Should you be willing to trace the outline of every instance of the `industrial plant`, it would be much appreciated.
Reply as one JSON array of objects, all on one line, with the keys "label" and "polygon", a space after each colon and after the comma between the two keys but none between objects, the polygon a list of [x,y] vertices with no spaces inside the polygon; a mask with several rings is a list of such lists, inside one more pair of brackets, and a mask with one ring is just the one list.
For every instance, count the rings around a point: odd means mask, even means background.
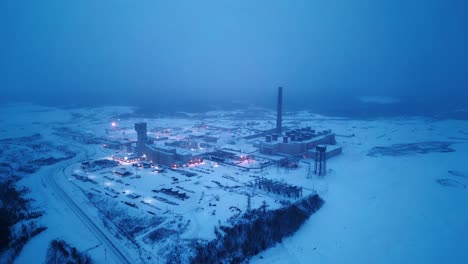
[{"label": "industrial plant", "polygon": [[[152,248],[145,257],[156,261],[160,255],[165,256],[174,250],[173,241],[179,241],[180,236],[186,237],[180,245],[188,250],[192,263],[218,262],[220,255],[224,260],[234,258],[247,244],[250,249],[240,255],[244,257],[255,255],[260,249],[278,242],[280,238],[296,230],[299,226],[295,221],[303,221],[322,206],[323,200],[317,195],[316,183],[333,174],[333,164],[326,164],[330,159],[341,154],[342,148],[337,143],[334,133],[322,123],[314,127],[315,122],[297,122],[295,115],[283,114],[283,87],[277,89],[277,112],[267,111],[258,119],[232,117],[216,117],[175,119],[113,119],[100,135],[86,134],[63,128],[55,131],[60,137],[72,139],[86,145],[98,145],[100,153],[108,153],[104,156],[95,155],[70,168],[72,182],[86,193],[92,204],[107,215],[115,215],[110,219],[120,230],[126,230],[127,239]],[[263,231],[259,235],[265,242],[234,242],[241,233],[246,237],[261,231],[252,229],[244,224],[253,224],[257,221],[265,221]],[[128,225],[127,213],[132,220],[137,214],[143,223]],[[216,251],[225,247],[224,242],[234,247],[231,253]],[[286,228],[278,230],[276,222],[282,217],[287,217],[281,221]],[[216,230],[223,228],[226,237],[222,240]],[[193,240],[206,241],[193,249]],[[160,230],[170,230],[162,238],[159,234]],[[116,215],[116,206],[123,209],[122,214]],[[133,236],[129,230],[142,230]],[[299,204],[303,211],[296,211]]]},{"label": "industrial plant", "polygon": [[[341,146],[336,145],[335,134],[330,130],[317,131],[309,126],[307,127],[293,128],[283,127],[283,87],[278,87],[276,123],[276,128],[263,131],[259,133],[250,134],[244,138],[251,139],[263,138],[261,142],[256,141],[252,141],[252,145],[258,149],[247,153],[243,153],[226,149],[216,145],[217,138],[209,134],[196,136],[190,135],[181,139],[174,140],[164,136],[152,137],[148,136],[148,124],[144,122],[135,123],[134,127],[137,137],[136,141],[132,141],[134,145],[133,149],[136,156],[143,157],[154,164],[175,168],[185,166],[202,162],[205,159],[222,162],[226,162],[227,157],[234,161],[250,160],[262,160],[266,159],[270,161],[253,168],[260,168],[277,164],[284,164],[284,160],[299,159],[312,159],[318,164],[326,163],[326,160],[342,153]],[[319,170],[318,174],[323,175],[327,172],[324,170]],[[127,150],[128,143],[123,145]],[[115,156],[116,159],[122,159],[122,157]],[[325,168],[325,164],[321,167]]]}]

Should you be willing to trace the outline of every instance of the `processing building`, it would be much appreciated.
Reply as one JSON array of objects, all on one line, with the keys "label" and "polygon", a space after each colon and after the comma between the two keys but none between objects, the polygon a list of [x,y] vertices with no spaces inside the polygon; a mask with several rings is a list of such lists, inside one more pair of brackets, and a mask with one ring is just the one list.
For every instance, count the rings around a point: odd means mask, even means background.
[{"label": "processing building", "polygon": [[335,134],[328,130],[317,132],[309,127],[307,127],[286,132],[286,134],[281,136],[277,134],[269,135],[265,136],[265,141],[260,143],[260,153],[270,155],[285,155],[304,156],[311,157],[314,153],[314,149],[319,145],[331,145],[328,149],[331,152],[326,154],[328,158],[335,156],[341,153],[341,147],[336,146]]},{"label": "processing building", "polygon": [[135,131],[137,132],[136,153],[141,156],[141,155],[145,155],[147,160],[149,160],[156,164],[162,165],[170,167],[176,167],[180,165],[195,163],[202,161],[202,153],[198,153],[194,154],[192,152],[180,147],[175,147],[175,144],[155,144],[153,139],[149,138],[147,134],[147,124],[143,122],[144,123],[135,123]]},{"label": "processing building", "polygon": [[301,156],[311,158],[315,158],[316,154],[316,146],[323,145],[327,146],[325,155],[327,159],[335,156],[341,154],[342,150],[341,146],[336,146],[335,134],[331,130],[317,131],[313,130],[311,127],[307,127],[298,129],[290,130],[283,134],[282,117],[283,87],[278,88],[277,108],[276,133],[266,135],[264,141],[259,144],[259,151],[261,154],[274,155]]}]

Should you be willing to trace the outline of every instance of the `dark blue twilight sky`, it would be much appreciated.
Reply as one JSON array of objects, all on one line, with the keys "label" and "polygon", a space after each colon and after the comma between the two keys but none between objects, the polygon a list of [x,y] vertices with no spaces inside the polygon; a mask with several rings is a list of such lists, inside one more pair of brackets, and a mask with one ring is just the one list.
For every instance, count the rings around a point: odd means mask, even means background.
[{"label": "dark blue twilight sky", "polygon": [[287,109],[314,109],[318,111],[353,110],[357,102],[375,103],[422,111],[439,111],[450,108],[468,108],[468,1],[456,0],[290,0],[189,1],[127,0],[45,0],[41,1],[3,0],[0,4],[0,102],[27,101],[55,105],[92,105],[109,104],[151,106],[156,109],[201,110],[213,105],[227,105],[237,102],[273,107],[276,87],[282,85],[285,89]]}]

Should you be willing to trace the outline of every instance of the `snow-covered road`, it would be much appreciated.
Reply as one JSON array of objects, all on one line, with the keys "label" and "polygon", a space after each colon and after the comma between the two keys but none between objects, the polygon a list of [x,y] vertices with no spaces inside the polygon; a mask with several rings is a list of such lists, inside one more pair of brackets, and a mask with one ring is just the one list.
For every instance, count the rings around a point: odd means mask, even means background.
[{"label": "snow-covered road", "polygon": [[[77,218],[81,220],[92,233],[98,238],[108,250],[107,252],[113,255],[113,259],[120,263],[132,263],[122,251],[112,241],[94,222],[73,200],[57,183],[55,179],[54,175],[45,175],[44,177],[49,186],[53,189],[55,193],[71,210]],[[65,168],[62,168],[61,171],[63,174]]]},{"label": "snow-covered road", "polygon": [[[51,239],[63,237],[68,237],[68,233],[74,233],[84,239],[78,244],[72,243],[72,245],[82,250],[90,245],[98,243],[98,246],[92,247],[91,256],[96,260],[102,259],[109,263],[136,263],[136,260],[132,259],[133,254],[129,254],[125,250],[115,238],[102,224],[97,222],[98,218],[97,215],[90,215],[90,211],[83,209],[80,205],[82,201],[78,201],[76,197],[67,193],[71,190],[62,187],[61,180],[68,178],[66,174],[69,166],[78,163],[85,158],[91,157],[95,155],[95,149],[87,149],[80,146],[72,146],[78,149],[78,155],[70,160],[59,163],[52,167],[46,168],[40,173],[39,177],[32,177],[28,180],[35,182],[31,185],[41,186],[43,188],[38,189],[34,188],[32,192],[39,191],[34,196],[41,202],[45,203],[49,209],[47,217],[54,219],[54,221],[46,220],[49,234],[40,238],[35,238],[29,243],[28,243],[15,263],[25,263],[38,258],[34,256],[38,253],[37,247],[46,248]],[[95,248],[102,248],[96,252]],[[70,212],[64,214],[65,210]],[[72,230],[69,226],[73,226]]]}]

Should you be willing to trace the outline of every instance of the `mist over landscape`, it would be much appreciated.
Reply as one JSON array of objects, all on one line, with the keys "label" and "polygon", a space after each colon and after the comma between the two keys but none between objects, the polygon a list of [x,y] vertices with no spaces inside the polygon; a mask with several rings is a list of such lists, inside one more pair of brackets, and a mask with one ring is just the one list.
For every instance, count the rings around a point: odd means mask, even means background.
[{"label": "mist over landscape", "polygon": [[[133,105],[157,112],[188,111],[202,111],[227,108],[240,108],[252,105],[274,108],[275,88],[282,85],[285,89],[285,110],[307,110],[334,115],[402,115],[409,114],[430,115],[467,108],[468,63],[467,6],[466,1],[373,1],[369,0],[353,1],[333,1],[103,1],[40,1],[20,4],[15,1],[2,1],[0,11],[2,41],[0,45],[0,71],[1,103],[22,101],[57,106]],[[362,102],[361,97],[387,97],[396,99],[391,103]]]}]

